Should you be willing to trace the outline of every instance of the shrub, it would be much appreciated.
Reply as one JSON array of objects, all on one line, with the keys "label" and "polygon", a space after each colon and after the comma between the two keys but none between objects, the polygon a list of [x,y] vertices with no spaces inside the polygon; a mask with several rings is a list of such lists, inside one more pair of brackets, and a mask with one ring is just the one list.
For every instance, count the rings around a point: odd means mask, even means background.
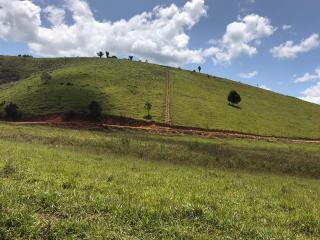
[{"label": "shrub", "polygon": [[76,112],[72,110],[65,112],[63,115],[64,120],[68,120],[67,121],[74,119],[76,116]]},{"label": "shrub", "polygon": [[228,101],[230,105],[235,104],[239,104],[241,101],[241,97],[236,91],[232,90],[232,92],[231,90],[228,96]]},{"label": "shrub", "polygon": [[144,107],[145,109],[146,111],[147,109],[147,116],[146,114],[145,119],[149,119],[148,120],[152,119],[152,115],[151,117],[150,112],[152,108],[152,104],[150,102],[146,102]]},{"label": "shrub", "polygon": [[6,119],[13,120],[17,120],[21,118],[21,112],[20,114],[19,108],[16,104],[12,103],[8,104],[5,108],[5,115]]},{"label": "shrub", "polygon": [[99,103],[95,101],[92,101],[88,106],[89,113],[89,117],[93,120],[99,120],[101,118],[102,114],[102,109]]}]

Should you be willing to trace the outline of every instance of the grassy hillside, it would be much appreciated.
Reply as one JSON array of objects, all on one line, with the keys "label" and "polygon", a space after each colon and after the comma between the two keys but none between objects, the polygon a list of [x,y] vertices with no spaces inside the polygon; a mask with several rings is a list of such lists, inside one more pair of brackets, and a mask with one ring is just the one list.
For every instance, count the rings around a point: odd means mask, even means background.
[{"label": "grassy hillside", "polygon": [[[0,239],[207,239],[244,239],[248,240],[265,239],[298,239],[303,240],[320,239],[320,220],[319,215],[320,198],[319,177],[319,145],[291,145],[246,141],[157,136],[129,133],[92,132],[38,127],[23,127],[0,124]],[[301,175],[309,178],[294,177],[289,175]],[[275,155],[283,161],[274,160]]]},{"label": "grassy hillside", "polygon": [[73,110],[78,111],[85,110],[90,102],[94,100],[100,102],[106,114],[116,115],[142,119],[145,114],[144,105],[146,101],[151,101],[153,105],[153,115],[155,120],[162,121],[163,117],[163,109],[165,94],[164,90],[165,68],[143,63],[132,63],[127,61],[99,59],[80,59],[72,64],[68,64],[51,72],[53,79],[47,84],[41,81],[40,74],[22,81],[0,86],[0,101],[13,102],[17,104],[23,112],[42,115]]},{"label": "grassy hillside", "polygon": [[[172,101],[171,112],[173,120],[173,124],[178,125],[216,129],[231,130],[264,135],[295,137],[320,138],[320,126],[317,122],[320,118],[320,106],[289,97],[223,79],[162,66],[123,60],[86,58],[64,59],[35,59],[3,58],[6,63],[6,69],[12,68],[29,78],[16,82],[0,85],[0,102],[15,102],[24,113],[44,114],[76,110],[80,111],[86,109],[87,105],[93,100],[99,101],[103,107],[105,114],[124,116],[132,118],[141,119],[147,114],[143,106],[147,100],[153,103],[152,113],[155,121],[163,122],[164,118],[166,74],[170,73],[172,84]],[[226,97],[230,90],[235,90],[239,92],[242,98],[241,108],[235,108],[227,105]],[[40,72],[44,70],[51,70],[52,80],[47,84],[41,81]],[[3,69],[4,64],[0,64],[0,69]]]},{"label": "grassy hillside", "polygon": [[78,62],[86,59],[81,58],[71,58],[65,59],[67,58],[44,59],[25,57],[14,57],[0,56],[0,84],[12,82],[27,78],[31,76],[36,73],[43,71],[48,71],[67,66]]}]

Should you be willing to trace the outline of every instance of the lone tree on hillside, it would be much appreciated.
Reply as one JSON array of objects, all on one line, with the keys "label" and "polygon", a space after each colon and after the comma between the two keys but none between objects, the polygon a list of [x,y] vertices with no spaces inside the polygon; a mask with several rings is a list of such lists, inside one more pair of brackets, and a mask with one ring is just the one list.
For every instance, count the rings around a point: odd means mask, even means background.
[{"label": "lone tree on hillside", "polygon": [[109,59],[110,54],[107,50],[105,54],[107,59],[108,57]]},{"label": "lone tree on hillside", "polygon": [[95,101],[92,101],[88,106],[89,113],[89,117],[93,120],[99,120],[101,118],[102,114],[102,109],[99,103]]},{"label": "lone tree on hillside", "polygon": [[198,70],[200,74],[202,68],[200,67],[202,66],[198,66]]},{"label": "lone tree on hillside", "polygon": [[5,110],[5,117],[10,120],[17,120],[21,118],[21,112],[20,114],[19,108],[16,104],[12,103],[11,103],[7,105],[4,110]]},{"label": "lone tree on hillside", "polygon": [[241,97],[236,91],[232,90],[232,92],[231,90],[228,96],[228,99],[229,105],[238,104],[241,102]]},{"label": "lone tree on hillside", "polygon": [[129,60],[132,61],[133,61],[133,56],[129,56]]},{"label": "lone tree on hillside", "polygon": [[44,71],[44,73],[43,71],[41,75],[41,79],[46,85],[52,78],[52,77],[48,72]]},{"label": "lone tree on hillside", "polygon": [[101,58],[104,56],[104,53],[101,51],[96,54]]},{"label": "lone tree on hillside", "polygon": [[152,119],[152,115],[151,117],[150,112],[152,108],[152,104],[148,101],[149,102],[146,102],[144,107],[145,109],[146,111],[147,109],[147,116],[144,117],[147,119]]}]

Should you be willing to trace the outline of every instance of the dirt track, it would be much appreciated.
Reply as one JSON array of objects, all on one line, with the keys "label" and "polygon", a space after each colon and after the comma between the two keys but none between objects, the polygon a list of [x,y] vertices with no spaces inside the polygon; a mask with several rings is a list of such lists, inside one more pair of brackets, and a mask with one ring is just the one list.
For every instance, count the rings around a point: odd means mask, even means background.
[{"label": "dirt track", "polygon": [[170,74],[168,70],[167,74],[166,85],[166,89],[165,106],[165,123],[169,125],[173,124],[172,123],[171,114],[171,85]]},{"label": "dirt track", "polygon": [[219,130],[210,130],[198,128],[175,126],[171,126],[168,124],[140,121],[132,119],[126,119],[115,117],[109,117],[101,122],[90,122],[81,120],[67,121],[63,120],[62,116],[56,115],[50,117],[38,119],[11,123],[17,125],[43,125],[57,127],[61,127],[77,129],[98,130],[106,129],[113,130],[130,130],[139,131],[152,134],[175,135],[184,135],[197,136],[209,138],[227,138],[248,139],[260,141],[295,143],[307,143],[320,144],[320,139],[298,139],[281,137],[265,136],[256,135],[252,134]]}]

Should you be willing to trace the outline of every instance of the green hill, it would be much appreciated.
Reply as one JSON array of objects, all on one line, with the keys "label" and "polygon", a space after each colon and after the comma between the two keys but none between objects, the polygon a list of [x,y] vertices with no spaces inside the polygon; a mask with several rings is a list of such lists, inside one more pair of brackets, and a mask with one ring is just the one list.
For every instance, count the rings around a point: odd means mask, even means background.
[{"label": "green hill", "polygon": [[[41,115],[62,112],[71,110],[80,111],[86,109],[89,103],[94,100],[98,101],[102,106],[105,114],[141,119],[146,115],[144,105],[146,101],[150,101],[153,106],[152,110],[153,120],[164,123],[165,113],[166,79],[169,72],[172,87],[171,96],[171,111],[173,124],[177,125],[237,131],[265,135],[293,137],[320,138],[320,126],[317,122],[320,118],[320,106],[302,101],[297,99],[224,79],[167,67],[139,62],[132,62],[125,60],[90,58],[44,59],[2,57],[0,61],[0,82],[5,84],[0,85],[0,101],[2,110],[7,103],[12,102],[16,103],[24,113]],[[241,108],[232,107],[227,104],[226,97],[230,90],[237,90],[242,97]],[[53,78],[48,84],[42,82],[40,76],[42,71],[49,71]]]}]

